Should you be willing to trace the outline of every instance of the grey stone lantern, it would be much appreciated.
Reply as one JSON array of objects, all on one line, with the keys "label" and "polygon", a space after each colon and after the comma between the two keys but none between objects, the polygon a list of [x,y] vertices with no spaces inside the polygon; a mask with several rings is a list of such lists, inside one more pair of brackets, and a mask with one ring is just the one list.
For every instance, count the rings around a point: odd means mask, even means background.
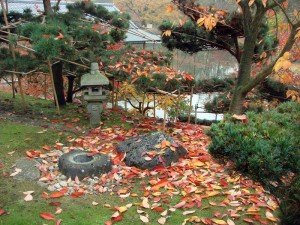
[{"label": "grey stone lantern", "polygon": [[84,99],[87,103],[87,110],[90,115],[90,122],[91,126],[95,126],[99,125],[100,119],[100,115],[103,110],[103,102],[107,97],[107,92],[109,92],[103,88],[106,88],[104,87],[109,85],[109,81],[107,77],[100,72],[98,67],[98,63],[92,63],[91,65],[91,69],[90,73],[82,75],[80,84],[84,89]]}]

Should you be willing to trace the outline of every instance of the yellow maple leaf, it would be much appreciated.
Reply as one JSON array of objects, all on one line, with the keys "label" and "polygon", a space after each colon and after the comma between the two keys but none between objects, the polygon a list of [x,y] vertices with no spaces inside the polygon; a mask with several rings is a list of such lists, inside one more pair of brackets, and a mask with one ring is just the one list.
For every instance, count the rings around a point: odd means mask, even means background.
[{"label": "yellow maple leaf", "polygon": [[173,6],[172,5],[168,5],[167,7],[166,5],[166,12],[169,13],[173,12],[175,10]]},{"label": "yellow maple leaf", "polygon": [[266,210],[266,215],[267,219],[268,219],[274,222],[277,222],[277,220],[271,212],[267,211]]},{"label": "yellow maple leaf", "polygon": [[122,206],[118,208],[118,211],[121,213],[125,212],[126,210],[127,212],[127,207],[126,206]]},{"label": "yellow maple leaf", "polygon": [[200,27],[204,24],[205,18],[206,17],[202,17],[198,19],[197,22],[198,26]]},{"label": "yellow maple leaf", "polygon": [[248,5],[251,6],[252,6],[255,1],[256,0],[249,0],[249,1]]},{"label": "yellow maple leaf", "polygon": [[260,55],[260,59],[266,58],[267,57],[267,53],[265,52],[264,52]]},{"label": "yellow maple leaf", "polygon": [[210,220],[214,221],[213,222],[219,225],[227,225],[227,223],[223,220],[221,220],[214,218]]},{"label": "yellow maple leaf", "polygon": [[167,30],[163,32],[162,36],[171,36],[171,32],[172,34],[171,30]]},{"label": "yellow maple leaf", "polygon": [[285,52],[283,56],[281,57],[285,60],[289,60],[289,59],[291,55],[289,52]]},{"label": "yellow maple leaf", "polygon": [[267,5],[267,0],[262,0],[262,2],[265,8]]}]

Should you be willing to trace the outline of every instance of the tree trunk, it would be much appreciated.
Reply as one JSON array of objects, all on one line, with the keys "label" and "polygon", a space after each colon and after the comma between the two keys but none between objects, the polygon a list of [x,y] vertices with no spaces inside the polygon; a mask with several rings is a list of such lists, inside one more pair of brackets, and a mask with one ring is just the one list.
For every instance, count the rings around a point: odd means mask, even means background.
[{"label": "tree trunk", "polygon": [[22,77],[20,74],[18,77],[18,82],[21,96],[21,100],[23,108],[24,113],[25,112],[27,111],[26,106],[24,95],[23,89],[22,86],[22,80],[21,82]]},{"label": "tree trunk", "polygon": [[45,15],[49,15],[53,14],[53,10],[52,9],[50,0],[43,0],[44,10]]},{"label": "tree trunk", "polygon": [[243,113],[243,106],[245,98],[246,95],[244,94],[240,91],[239,90],[235,90],[232,97],[230,105],[229,113],[232,114],[238,114],[238,115]]},{"label": "tree trunk", "polygon": [[62,73],[62,69],[63,63],[61,61],[54,63],[52,66],[53,75],[55,88],[57,95],[58,104],[61,106],[67,105],[66,104],[64,90],[64,86]]},{"label": "tree trunk", "polygon": [[253,53],[254,55],[255,41],[255,37],[251,36],[252,37],[246,37],[245,42],[244,51],[241,58],[237,80],[230,105],[229,112],[231,114],[242,114],[243,112],[243,104],[246,96],[248,92],[246,92],[243,90],[245,86],[249,83],[251,74],[252,61]]},{"label": "tree trunk", "polygon": [[73,89],[75,76],[67,76],[68,80],[68,87],[67,94],[67,98],[66,102],[71,103],[73,102]]}]

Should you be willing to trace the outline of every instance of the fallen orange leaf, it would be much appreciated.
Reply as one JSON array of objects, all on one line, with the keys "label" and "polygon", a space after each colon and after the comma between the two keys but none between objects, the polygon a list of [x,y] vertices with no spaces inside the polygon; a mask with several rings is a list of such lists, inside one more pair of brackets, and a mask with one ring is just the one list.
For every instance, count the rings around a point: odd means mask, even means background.
[{"label": "fallen orange leaf", "polygon": [[48,220],[54,220],[55,219],[54,215],[48,212],[43,212],[41,213],[40,214],[40,215],[43,219]]},{"label": "fallen orange leaf", "polygon": [[213,219],[210,220],[219,225],[227,225],[227,223],[223,220],[221,220],[213,218]]},{"label": "fallen orange leaf", "polygon": [[153,191],[157,191],[162,187],[166,186],[169,182],[168,180],[164,179],[162,180],[161,180],[157,183],[150,189]]},{"label": "fallen orange leaf", "polygon": [[50,194],[50,198],[59,198],[65,195],[63,194],[65,193],[59,192],[54,192]]},{"label": "fallen orange leaf", "polygon": [[81,196],[84,195],[84,192],[73,192],[71,195],[71,197],[76,198]]}]

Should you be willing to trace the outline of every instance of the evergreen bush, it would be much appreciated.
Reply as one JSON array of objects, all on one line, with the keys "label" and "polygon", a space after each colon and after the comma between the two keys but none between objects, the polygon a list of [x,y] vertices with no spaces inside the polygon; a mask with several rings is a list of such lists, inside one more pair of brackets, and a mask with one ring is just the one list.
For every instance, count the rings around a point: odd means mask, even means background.
[{"label": "evergreen bush", "polygon": [[300,104],[293,102],[288,102],[283,104],[274,110],[258,114],[247,112],[247,120],[244,124],[227,116],[224,121],[217,124],[213,124],[208,132],[211,139],[211,143],[209,147],[209,152],[222,163],[233,162],[234,166],[233,169],[238,171],[256,181],[260,182],[263,187],[276,197],[279,201],[281,213],[281,223],[285,225],[296,225],[300,224],[300,141]]},{"label": "evergreen bush", "polygon": [[225,93],[220,95],[216,96],[210,101],[206,103],[205,103],[204,107],[207,112],[216,113],[224,113],[228,111],[229,109],[230,104],[230,100]]},{"label": "evergreen bush", "polygon": [[196,82],[196,86],[197,91],[202,92],[227,92],[231,90],[234,84],[235,80],[234,78],[221,78],[213,77],[215,78],[207,79],[201,79]]}]

